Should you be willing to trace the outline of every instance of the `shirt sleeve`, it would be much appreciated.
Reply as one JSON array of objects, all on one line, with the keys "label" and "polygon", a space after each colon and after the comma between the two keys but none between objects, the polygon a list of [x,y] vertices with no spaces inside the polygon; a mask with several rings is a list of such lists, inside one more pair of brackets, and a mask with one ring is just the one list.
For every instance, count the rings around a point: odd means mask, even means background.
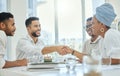
[{"label": "shirt sleeve", "polygon": [[4,56],[2,55],[0,55],[0,69],[2,69],[5,64]]},{"label": "shirt sleeve", "polygon": [[2,31],[0,31],[0,69],[5,65],[4,54],[5,54],[6,46],[5,47],[6,43],[6,36],[4,32]]},{"label": "shirt sleeve", "polygon": [[86,47],[87,49],[86,44],[86,42],[85,42],[82,49],[82,53],[86,54],[87,52]]},{"label": "shirt sleeve", "polygon": [[0,45],[0,69],[2,69],[5,64],[4,55],[5,54],[5,50],[1,44]]},{"label": "shirt sleeve", "polygon": [[112,31],[107,32],[106,36],[105,34],[104,45],[105,46],[104,49],[105,53],[103,54],[107,54],[104,56],[111,56],[113,58],[120,58],[120,32],[114,31],[110,30]]},{"label": "shirt sleeve", "polygon": [[84,44],[83,46],[82,53],[86,54],[90,54],[91,49],[90,51],[89,46],[90,45],[89,42],[91,40],[87,40]]}]

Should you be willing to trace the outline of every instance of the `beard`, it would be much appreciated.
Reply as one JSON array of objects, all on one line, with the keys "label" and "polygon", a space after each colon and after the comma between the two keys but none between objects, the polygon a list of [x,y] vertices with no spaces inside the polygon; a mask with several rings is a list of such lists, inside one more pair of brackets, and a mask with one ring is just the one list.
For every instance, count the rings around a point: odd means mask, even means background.
[{"label": "beard", "polygon": [[32,32],[32,36],[35,37],[39,37],[40,35],[41,34],[38,35],[36,34],[37,30],[36,32]]},{"label": "beard", "polygon": [[9,31],[9,30],[10,29],[6,28],[5,32],[7,36],[12,36],[15,35],[11,33],[15,32],[15,28],[13,31]]}]

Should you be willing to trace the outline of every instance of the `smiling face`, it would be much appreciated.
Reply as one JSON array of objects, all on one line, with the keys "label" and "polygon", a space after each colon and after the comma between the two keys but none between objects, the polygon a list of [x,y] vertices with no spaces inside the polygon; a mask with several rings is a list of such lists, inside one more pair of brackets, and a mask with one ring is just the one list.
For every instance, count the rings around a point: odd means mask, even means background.
[{"label": "smiling face", "polygon": [[95,15],[92,19],[92,27],[91,28],[94,35],[100,35],[101,33],[100,29],[103,28],[102,25],[103,24],[99,22],[95,17]]},{"label": "smiling face", "polygon": [[90,37],[91,35],[92,37],[92,29],[91,31],[92,22],[91,21],[87,21],[86,25],[87,23],[86,27],[86,31]]},{"label": "smiling face", "polygon": [[33,20],[30,25],[30,26],[27,27],[28,32],[31,36],[35,37],[39,37],[40,36],[41,26],[39,22],[39,20]]},{"label": "smiling face", "polygon": [[1,21],[1,26],[2,30],[6,33],[7,36],[13,36],[15,32],[16,29],[14,21],[14,18],[10,18],[6,20],[2,22]]}]

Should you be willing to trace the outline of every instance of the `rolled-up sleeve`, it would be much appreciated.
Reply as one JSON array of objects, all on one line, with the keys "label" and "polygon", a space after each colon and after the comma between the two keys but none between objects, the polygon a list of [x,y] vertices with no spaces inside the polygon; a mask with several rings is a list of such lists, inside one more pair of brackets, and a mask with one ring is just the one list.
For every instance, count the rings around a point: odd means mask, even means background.
[{"label": "rolled-up sleeve", "polygon": [[2,55],[0,57],[0,69],[2,69],[5,64],[5,61]]},{"label": "rolled-up sleeve", "polygon": [[5,64],[4,56],[5,52],[5,49],[0,42],[0,70]]}]

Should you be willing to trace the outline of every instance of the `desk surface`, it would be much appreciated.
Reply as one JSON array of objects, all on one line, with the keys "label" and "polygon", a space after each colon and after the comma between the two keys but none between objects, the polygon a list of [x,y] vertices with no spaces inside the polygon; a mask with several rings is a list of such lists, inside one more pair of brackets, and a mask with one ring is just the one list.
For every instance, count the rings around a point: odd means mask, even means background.
[{"label": "desk surface", "polygon": [[[55,69],[40,69],[32,71],[28,71],[26,66],[22,67],[16,67],[4,69],[0,70],[0,76],[83,76],[82,69],[82,67],[76,68],[78,69],[74,72],[69,73],[64,70],[66,69],[59,69],[61,70]],[[102,72],[102,76],[116,76],[120,75],[120,65],[116,65],[118,66],[112,66],[108,67],[108,66],[104,68]]]}]

